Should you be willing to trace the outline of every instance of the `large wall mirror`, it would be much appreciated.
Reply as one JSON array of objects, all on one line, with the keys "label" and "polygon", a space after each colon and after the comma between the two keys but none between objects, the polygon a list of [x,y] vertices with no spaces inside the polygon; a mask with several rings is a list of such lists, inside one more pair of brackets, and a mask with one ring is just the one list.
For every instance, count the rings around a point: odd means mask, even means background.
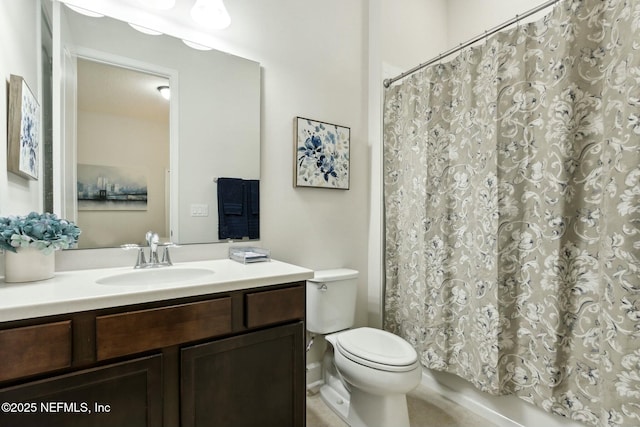
[{"label": "large wall mirror", "polygon": [[[213,50],[203,51],[186,46],[181,40],[165,35],[145,35],[125,23],[108,17],[95,18],[81,15],[59,4],[56,21],[60,31],[54,31],[54,70],[60,70],[59,99],[54,99],[54,108],[60,105],[59,126],[61,149],[59,165],[64,170],[58,204],[65,217],[74,218],[83,231],[78,248],[114,247],[126,243],[142,243],[147,230],[152,230],[177,244],[220,242],[218,231],[218,178],[235,178],[256,183],[260,176],[260,65],[253,61]],[[171,92],[170,100],[163,98],[158,89],[167,85]]]}]

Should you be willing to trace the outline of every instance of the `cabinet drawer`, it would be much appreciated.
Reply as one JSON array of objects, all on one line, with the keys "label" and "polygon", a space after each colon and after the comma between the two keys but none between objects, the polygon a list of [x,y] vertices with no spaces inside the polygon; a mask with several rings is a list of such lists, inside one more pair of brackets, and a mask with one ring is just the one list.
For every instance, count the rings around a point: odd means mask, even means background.
[{"label": "cabinet drawer", "polygon": [[231,332],[231,298],[227,297],[213,300],[102,316],[96,318],[97,359],[101,360],[171,346],[182,343],[216,336]]},{"label": "cabinet drawer", "polygon": [[71,335],[71,320],[52,323],[4,330],[0,330],[0,381],[36,374],[68,367],[71,365],[72,340]]},{"label": "cabinet drawer", "polygon": [[293,287],[259,292],[247,293],[245,296],[246,327],[250,328],[292,320],[304,319],[305,309],[305,289],[303,285]]}]

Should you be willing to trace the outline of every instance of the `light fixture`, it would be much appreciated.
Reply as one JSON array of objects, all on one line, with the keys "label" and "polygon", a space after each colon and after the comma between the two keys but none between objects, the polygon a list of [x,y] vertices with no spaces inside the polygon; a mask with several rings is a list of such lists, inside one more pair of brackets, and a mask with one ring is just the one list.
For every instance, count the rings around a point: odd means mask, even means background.
[{"label": "light fixture", "polygon": [[162,86],[158,86],[157,89],[160,93],[162,97],[168,100],[170,99],[170,87],[165,85],[160,85]]},{"label": "light fixture", "polygon": [[222,0],[197,0],[191,10],[191,15],[194,20],[205,27],[211,29],[224,29],[230,25],[230,17]]},{"label": "light fixture", "polygon": [[127,23],[136,30],[145,34],[152,35],[160,35],[164,33],[158,31],[147,28],[136,24],[131,23]]},{"label": "light fixture", "polygon": [[185,39],[182,40],[184,44],[194,49],[203,51],[212,50],[212,48],[204,45],[200,44],[187,40],[183,40]]},{"label": "light fixture", "polygon": [[104,17],[104,15],[84,8],[73,5],[66,3],[64,3],[66,7],[76,12],[86,16],[98,18]]},{"label": "light fixture", "polygon": [[137,0],[141,3],[148,7],[156,9],[165,10],[172,9],[175,5],[176,0]]}]

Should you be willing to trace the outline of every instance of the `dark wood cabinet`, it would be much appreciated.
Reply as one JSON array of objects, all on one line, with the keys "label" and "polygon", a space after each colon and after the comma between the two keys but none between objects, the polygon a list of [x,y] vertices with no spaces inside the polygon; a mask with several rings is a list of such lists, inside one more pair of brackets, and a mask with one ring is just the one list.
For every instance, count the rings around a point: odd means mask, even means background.
[{"label": "dark wood cabinet", "polygon": [[296,427],[304,425],[304,382],[304,327],[302,321],[297,323],[263,330],[199,345],[183,348],[181,357],[182,427],[263,427],[267,426],[282,427]]},{"label": "dark wood cabinet", "polygon": [[0,425],[4,427],[43,427],[82,427],[86,426],[107,427],[138,427],[162,425],[162,366],[160,354],[130,361],[80,371],[32,382],[0,390],[0,400],[3,406],[0,412]]},{"label": "dark wood cabinet", "polygon": [[71,321],[52,322],[45,324],[0,330],[0,359],[4,362],[0,370],[0,381],[12,379],[71,366]]},{"label": "dark wood cabinet", "polygon": [[305,302],[304,281],[286,284],[77,313],[0,324],[0,403],[7,402],[0,412],[0,426],[81,426],[85,427],[126,426],[221,426],[228,427],[261,426],[305,426],[305,366],[304,333]]},{"label": "dark wood cabinet", "polygon": [[189,303],[101,316],[96,317],[97,360],[103,360],[150,350],[163,348],[178,344],[217,336],[231,333],[231,298],[225,297],[198,302]]}]

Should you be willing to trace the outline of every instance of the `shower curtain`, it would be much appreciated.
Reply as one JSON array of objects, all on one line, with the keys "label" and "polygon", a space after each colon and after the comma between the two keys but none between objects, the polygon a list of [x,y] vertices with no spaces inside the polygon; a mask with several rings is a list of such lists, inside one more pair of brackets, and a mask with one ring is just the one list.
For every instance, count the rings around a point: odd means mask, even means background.
[{"label": "shower curtain", "polygon": [[445,63],[433,64],[386,90],[384,110],[385,289],[385,328],[405,338],[416,348],[424,367],[454,373],[490,394],[512,394],[554,413],[597,426],[640,426],[640,0],[564,0],[541,20],[502,31]]}]

